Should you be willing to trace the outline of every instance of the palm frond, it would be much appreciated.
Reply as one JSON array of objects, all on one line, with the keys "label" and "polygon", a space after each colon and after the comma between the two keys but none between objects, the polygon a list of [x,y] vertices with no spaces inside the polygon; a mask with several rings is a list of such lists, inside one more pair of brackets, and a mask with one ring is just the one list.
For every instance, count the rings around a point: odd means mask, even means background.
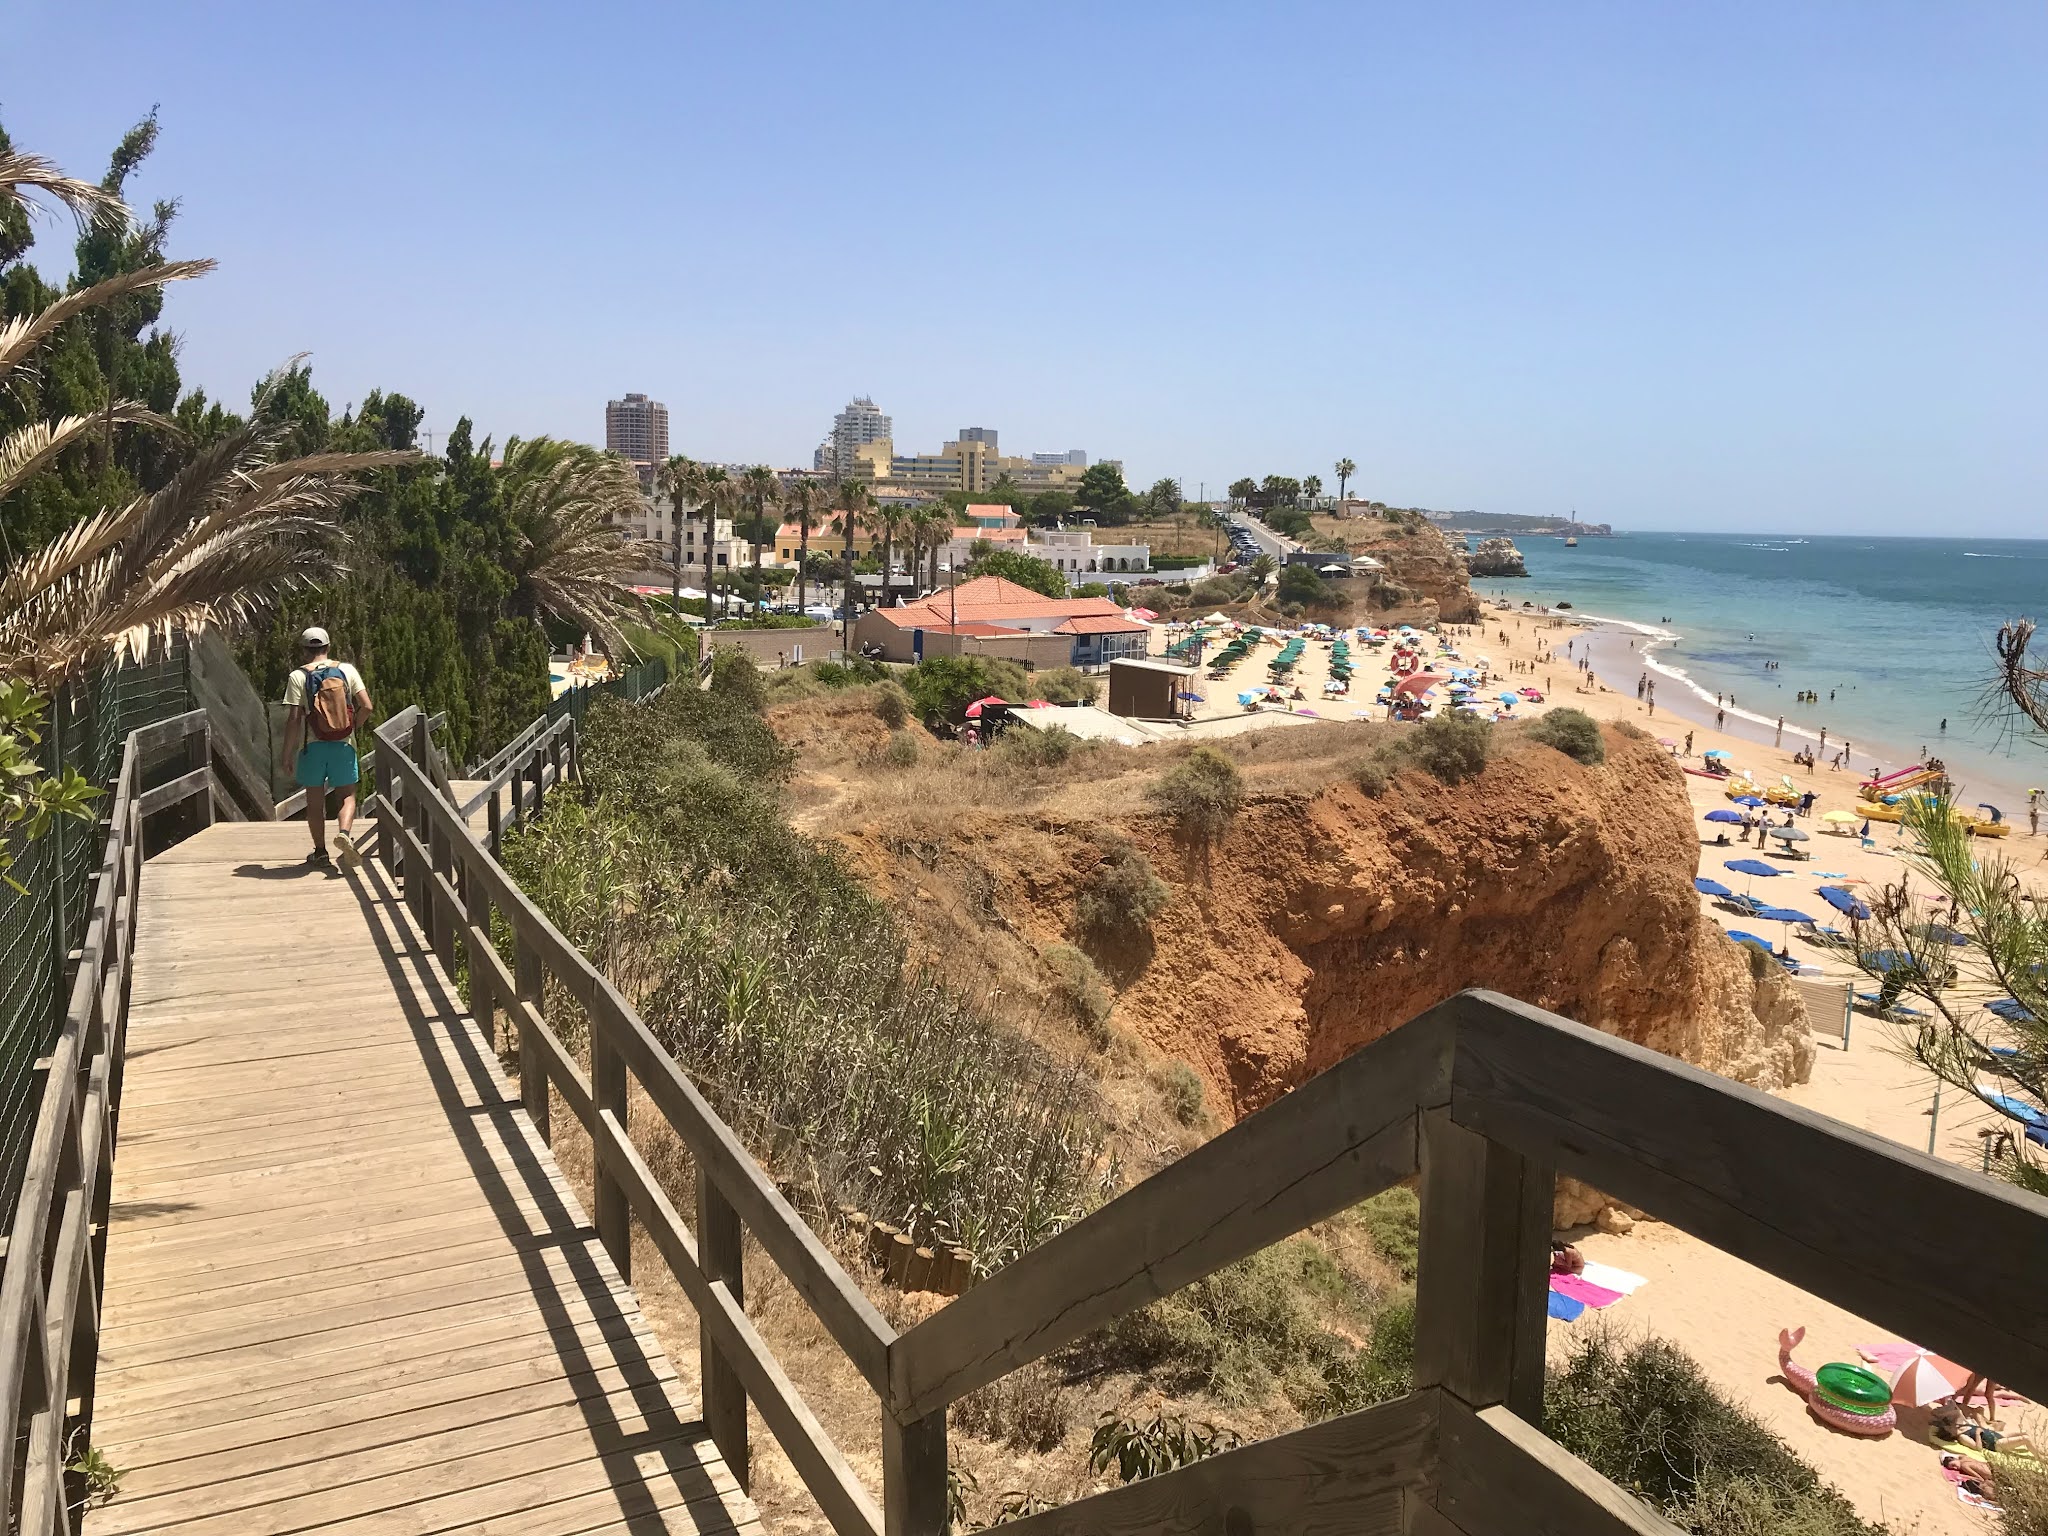
[{"label": "palm frond", "polygon": [[97,185],[65,175],[53,162],[34,154],[8,151],[0,153],[0,200],[20,206],[34,207],[24,193],[29,189],[39,191],[61,203],[82,223],[97,220],[132,221],[132,214],[120,198]]},{"label": "palm frond", "polygon": [[175,633],[246,621],[288,591],[329,580],[341,570],[335,512],[362,488],[355,477],[367,471],[419,460],[415,452],[325,454],[282,460],[275,457],[285,429],[258,419],[200,448],[163,489],[78,523],[20,561],[0,581],[0,675],[44,683],[97,660],[137,658]]},{"label": "palm frond", "polygon": [[74,316],[126,296],[177,281],[193,279],[212,271],[218,263],[208,259],[160,263],[113,276],[68,295],[38,312],[15,317],[0,324],[0,380],[4,378],[49,335]]},{"label": "palm frond", "polygon": [[96,426],[108,424],[146,424],[167,430],[175,430],[171,421],[137,403],[120,400],[89,415],[64,417],[52,423],[33,422],[0,439],[0,498],[8,495]]},{"label": "palm frond", "polygon": [[[619,524],[638,518],[643,508],[637,475],[624,461],[582,446],[538,439],[507,448],[506,463],[512,519],[525,541],[520,582],[532,611],[587,630],[615,657],[632,651],[621,626],[627,618],[646,618],[646,599],[633,588],[633,579],[642,573],[669,568],[669,555],[657,541],[626,536]],[[700,465],[677,470],[677,483],[695,482]],[[704,476],[706,493],[731,483]]]}]

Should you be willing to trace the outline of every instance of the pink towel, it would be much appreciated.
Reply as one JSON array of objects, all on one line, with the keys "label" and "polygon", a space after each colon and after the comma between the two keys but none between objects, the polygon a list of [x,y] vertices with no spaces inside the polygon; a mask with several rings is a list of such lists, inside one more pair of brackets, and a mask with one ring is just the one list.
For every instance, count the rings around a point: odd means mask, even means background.
[{"label": "pink towel", "polygon": [[1583,1276],[1553,1273],[1550,1279],[1550,1289],[1596,1308],[1604,1308],[1622,1299],[1623,1293],[1587,1281]]}]

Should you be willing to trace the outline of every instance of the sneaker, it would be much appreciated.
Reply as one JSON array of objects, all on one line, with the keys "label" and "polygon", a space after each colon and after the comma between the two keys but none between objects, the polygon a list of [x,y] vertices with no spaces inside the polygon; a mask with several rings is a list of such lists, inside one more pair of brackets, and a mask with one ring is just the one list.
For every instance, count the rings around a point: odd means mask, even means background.
[{"label": "sneaker", "polygon": [[335,839],[341,866],[345,869],[353,869],[359,867],[363,861],[362,856],[349,832],[337,832]]},{"label": "sneaker", "polygon": [[332,863],[326,848],[314,848],[308,856],[307,863],[314,867],[327,867]]}]

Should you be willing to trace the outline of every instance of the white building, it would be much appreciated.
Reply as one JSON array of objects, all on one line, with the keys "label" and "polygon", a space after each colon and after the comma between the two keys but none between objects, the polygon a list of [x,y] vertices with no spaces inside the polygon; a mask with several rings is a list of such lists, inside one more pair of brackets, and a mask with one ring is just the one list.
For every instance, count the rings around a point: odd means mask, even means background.
[{"label": "white building", "polygon": [[857,449],[868,444],[893,439],[893,419],[880,411],[871,397],[856,397],[835,418],[831,435],[832,463],[827,467],[834,476],[844,478],[856,475]]},{"label": "white building", "polygon": [[1147,544],[1095,544],[1095,529],[1048,529],[956,527],[953,536],[941,550],[940,563],[956,571],[971,563],[976,542],[986,542],[997,548],[1011,549],[1048,562],[1077,584],[1092,579],[1150,571],[1150,550]]},{"label": "white building", "polygon": [[[681,555],[685,583],[703,574],[707,544],[711,555],[711,570],[716,571],[751,566],[753,549],[745,539],[736,537],[731,518],[716,518],[707,529],[706,519],[693,509],[683,517]],[[655,540],[665,552],[673,552],[676,529],[673,504],[665,494],[643,499],[644,523],[626,526],[626,531],[633,536]],[[763,545],[763,567],[778,564],[773,542]]]}]

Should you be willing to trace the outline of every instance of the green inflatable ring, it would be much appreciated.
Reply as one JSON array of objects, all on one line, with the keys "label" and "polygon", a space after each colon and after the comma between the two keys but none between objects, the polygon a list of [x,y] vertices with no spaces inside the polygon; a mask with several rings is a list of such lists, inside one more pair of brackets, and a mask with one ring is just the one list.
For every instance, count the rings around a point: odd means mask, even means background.
[{"label": "green inflatable ring", "polygon": [[1826,1390],[1816,1390],[1816,1397],[1828,1406],[1842,1412],[1861,1417],[1875,1418],[1882,1417],[1889,1409],[1844,1401]]},{"label": "green inflatable ring", "polygon": [[1820,1396],[1835,1406],[1849,1412],[1873,1415],[1880,1414],[1891,1405],[1891,1391],[1888,1383],[1873,1371],[1859,1365],[1832,1361],[1816,1371],[1816,1381]]}]

